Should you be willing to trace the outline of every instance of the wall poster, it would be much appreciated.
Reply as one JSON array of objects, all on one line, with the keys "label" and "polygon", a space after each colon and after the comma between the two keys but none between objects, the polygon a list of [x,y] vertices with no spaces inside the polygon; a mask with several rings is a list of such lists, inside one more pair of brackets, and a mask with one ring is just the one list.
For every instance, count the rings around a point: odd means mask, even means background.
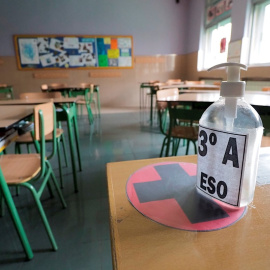
[{"label": "wall poster", "polygon": [[17,63],[19,70],[44,68],[47,69],[56,69],[79,68],[83,69],[94,68],[133,68],[133,40],[132,36],[59,36],[61,35],[53,36],[49,35],[45,36],[41,35],[37,36],[25,35],[15,35],[14,40]]}]

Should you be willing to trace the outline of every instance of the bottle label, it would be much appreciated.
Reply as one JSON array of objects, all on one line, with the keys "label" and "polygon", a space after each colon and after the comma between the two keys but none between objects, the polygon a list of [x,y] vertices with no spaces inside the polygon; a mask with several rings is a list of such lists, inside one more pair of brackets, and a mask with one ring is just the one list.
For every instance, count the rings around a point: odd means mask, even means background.
[{"label": "bottle label", "polygon": [[241,134],[233,132],[227,132],[220,130],[212,129],[199,125],[198,146],[198,155],[197,178],[197,188],[211,196],[226,203],[236,206],[240,206],[240,194],[243,174],[244,170],[248,136],[247,134]]}]

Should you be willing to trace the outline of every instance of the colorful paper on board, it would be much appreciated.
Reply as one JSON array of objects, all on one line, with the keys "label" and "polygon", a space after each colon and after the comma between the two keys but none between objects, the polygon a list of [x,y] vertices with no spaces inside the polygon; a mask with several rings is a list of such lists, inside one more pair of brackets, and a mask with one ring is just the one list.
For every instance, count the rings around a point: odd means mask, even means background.
[{"label": "colorful paper on board", "polygon": [[98,55],[99,65],[101,67],[108,67],[108,59],[107,55]]},{"label": "colorful paper on board", "polygon": [[117,39],[111,39],[111,49],[118,49],[118,46]]},{"label": "colorful paper on board", "polygon": [[121,49],[120,51],[120,55],[123,57],[127,57],[131,56],[130,49]]},{"label": "colorful paper on board", "polygon": [[107,37],[105,37],[104,40],[104,44],[111,44],[111,38]]},{"label": "colorful paper on board", "polygon": [[97,38],[97,44],[98,54],[101,55],[106,55],[106,49],[104,43],[104,39],[102,38]]},{"label": "colorful paper on board", "polygon": [[242,218],[246,212],[247,207],[239,208],[233,207],[215,199],[209,199],[197,191],[196,186],[196,175],[197,165],[190,163],[167,162],[165,163],[160,163],[147,166],[133,173],[128,180],[126,187],[126,192],[129,200],[136,209],[146,217],[159,223],[173,228],[191,231],[208,231],[217,230],[228,227]]},{"label": "colorful paper on board", "polygon": [[119,58],[119,50],[118,49],[114,49],[113,51],[113,49],[109,49],[108,51],[107,49],[108,58]]}]

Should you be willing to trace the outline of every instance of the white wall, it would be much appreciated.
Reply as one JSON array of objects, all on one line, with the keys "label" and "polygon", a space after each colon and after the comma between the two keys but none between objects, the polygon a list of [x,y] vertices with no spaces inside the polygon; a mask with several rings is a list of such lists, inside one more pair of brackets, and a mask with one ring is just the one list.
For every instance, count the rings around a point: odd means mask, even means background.
[{"label": "white wall", "polygon": [[0,21],[0,56],[14,56],[14,49],[12,35],[17,34],[48,34],[93,35],[133,35],[134,43],[134,55],[140,55],[173,54],[186,54],[186,41],[187,27],[186,27],[188,0],[181,0],[178,5],[175,0],[97,0],[29,0],[25,1],[19,0],[0,0],[0,8],[1,12]]}]

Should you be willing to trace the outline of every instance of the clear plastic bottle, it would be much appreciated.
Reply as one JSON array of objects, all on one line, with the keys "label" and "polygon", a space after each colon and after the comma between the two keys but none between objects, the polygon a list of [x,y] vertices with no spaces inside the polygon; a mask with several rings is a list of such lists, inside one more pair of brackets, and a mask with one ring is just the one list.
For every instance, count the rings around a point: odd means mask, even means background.
[{"label": "clear plastic bottle", "polygon": [[198,142],[198,152],[197,187],[207,195],[225,202],[232,205],[240,207],[245,206],[250,203],[253,199],[256,182],[258,164],[259,152],[263,130],[262,122],[258,114],[253,107],[246,102],[244,98],[245,82],[239,81],[240,77],[240,68],[246,68],[246,66],[236,63],[225,63],[212,67],[210,70],[221,67],[228,66],[228,81],[221,83],[221,95],[218,101],[217,101],[207,108],[200,120],[200,128]]}]

